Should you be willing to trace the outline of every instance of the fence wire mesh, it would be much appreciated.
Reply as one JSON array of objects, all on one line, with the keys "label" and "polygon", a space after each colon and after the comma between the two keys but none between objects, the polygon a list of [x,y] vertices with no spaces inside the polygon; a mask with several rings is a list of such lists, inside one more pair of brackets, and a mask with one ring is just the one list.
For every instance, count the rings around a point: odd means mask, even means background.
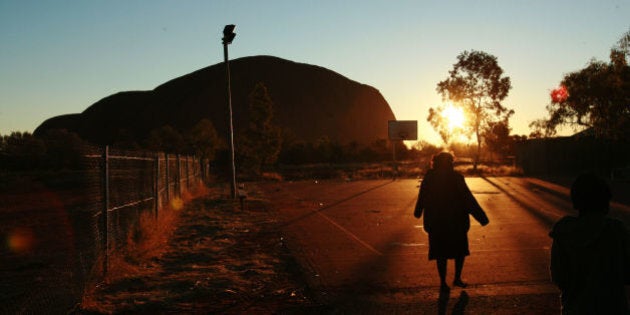
[{"label": "fence wire mesh", "polygon": [[170,201],[197,187],[201,180],[202,173],[199,161],[191,157],[89,146],[81,148],[81,162],[76,170],[49,171],[45,174],[25,174],[21,188],[0,193],[0,235],[6,239],[0,251],[0,314],[65,313],[79,303],[87,285],[93,285],[102,279],[106,270],[109,256],[116,251],[124,251],[130,240],[137,241],[142,237],[139,226],[141,217],[150,218],[156,223],[161,211],[167,211]]}]

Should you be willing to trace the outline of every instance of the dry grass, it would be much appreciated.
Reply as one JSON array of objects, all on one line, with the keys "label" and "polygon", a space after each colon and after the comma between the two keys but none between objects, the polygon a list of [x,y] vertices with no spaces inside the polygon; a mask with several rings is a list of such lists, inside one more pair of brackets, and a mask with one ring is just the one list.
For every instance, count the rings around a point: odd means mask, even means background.
[{"label": "dry grass", "polygon": [[213,188],[206,196],[195,198],[180,211],[173,211],[177,216],[167,227],[169,237],[147,235],[147,242],[135,244],[134,254],[120,255],[112,262],[116,271],[108,275],[107,281],[87,292],[79,313],[109,314],[118,313],[147,313],[151,312],[166,313],[276,313],[280,310],[299,310],[312,305],[305,292],[305,286],[299,278],[300,268],[292,259],[284,245],[282,238],[275,228],[275,219],[267,210],[266,204],[254,195],[248,197],[246,211],[241,211],[237,203],[223,198],[225,191]]},{"label": "dry grass", "polygon": [[[289,165],[281,166],[279,170],[284,180],[312,180],[333,179],[358,180],[392,178],[394,174],[394,170],[392,162],[385,162],[381,163],[358,163],[336,164],[320,164],[298,165]],[[418,178],[423,172],[422,163],[416,162],[402,161],[397,163],[397,177],[402,178]]]},{"label": "dry grass", "polygon": [[488,176],[492,177],[511,176],[523,176],[524,173],[522,169],[517,167],[506,165],[489,165],[481,164],[477,166],[477,171],[474,170],[472,165],[463,165],[456,167],[456,170],[466,176]]},{"label": "dry grass", "polygon": [[261,176],[262,180],[267,181],[283,181],[284,179],[282,175],[276,172],[263,172]]},{"label": "dry grass", "polygon": [[[363,180],[389,178],[393,178],[395,173],[398,178],[420,178],[430,166],[429,160],[424,160],[420,161],[401,161],[397,163],[397,171],[395,172],[392,162],[374,163],[334,164],[318,164],[295,166],[286,166],[281,170],[282,176],[277,176],[276,180],[281,181],[282,179],[295,180],[330,179],[359,180]],[[523,176],[523,170],[517,167],[506,165],[494,165],[482,164],[478,165],[478,169],[475,172],[471,163],[458,164],[455,169],[459,172],[466,176]]]},{"label": "dry grass", "polygon": [[98,275],[103,262],[103,257],[98,258],[90,281],[86,284],[81,303],[82,309],[99,309],[99,303],[97,297],[101,288],[110,284],[119,282],[132,277],[150,276],[153,272],[154,266],[151,265],[151,261],[164,255],[168,248],[168,243],[179,223],[179,218],[183,205],[200,196],[208,194],[208,188],[201,183],[190,191],[183,191],[181,198],[174,198],[171,203],[161,209],[156,221],[155,213],[147,211],[141,213],[137,224],[132,227],[126,234],[127,238],[125,245],[119,250],[111,252],[108,258],[108,271],[104,278]]},{"label": "dry grass", "polygon": [[73,229],[73,223],[67,209],[71,208],[73,204],[85,202],[86,196],[77,196],[76,192],[68,189],[60,190],[53,190],[25,175],[21,180],[22,184],[7,190],[0,190],[0,239],[4,243],[0,248],[0,301],[0,313],[33,312],[41,312],[45,310],[55,310],[72,305],[73,299],[79,295],[80,263],[77,259],[75,242],[78,238]]}]

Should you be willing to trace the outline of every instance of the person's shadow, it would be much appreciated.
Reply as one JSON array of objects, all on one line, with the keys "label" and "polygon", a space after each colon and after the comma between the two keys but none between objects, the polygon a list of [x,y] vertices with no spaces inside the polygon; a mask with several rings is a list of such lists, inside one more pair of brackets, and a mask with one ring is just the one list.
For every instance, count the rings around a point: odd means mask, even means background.
[{"label": "person's shadow", "polygon": [[[469,301],[469,297],[466,291],[462,290],[458,299],[456,303],[453,307],[452,314],[454,315],[465,314],[465,309]],[[448,303],[450,298],[450,290],[441,290],[438,300],[438,315],[443,315],[447,314]]]}]

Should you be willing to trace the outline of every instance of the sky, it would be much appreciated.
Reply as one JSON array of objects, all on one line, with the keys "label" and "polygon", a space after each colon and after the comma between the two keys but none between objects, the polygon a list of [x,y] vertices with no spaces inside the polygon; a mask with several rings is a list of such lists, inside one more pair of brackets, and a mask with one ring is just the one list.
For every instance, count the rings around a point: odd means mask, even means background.
[{"label": "sky", "polygon": [[467,50],[479,50],[496,56],[506,76],[511,77],[512,89],[503,104],[516,112],[510,121],[514,134],[530,134],[529,122],[545,117],[550,91],[557,86],[565,74],[582,69],[593,59],[607,61],[611,48],[630,27],[630,0],[556,1],[552,0],[442,1],[296,0],[274,1],[112,0],[55,0],[0,0],[0,135],[16,131],[32,131],[46,119],[58,115],[81,112],[100,99],[119,91],[150,90],[169,80],[223,61],[221,38],[224,25],[235,24],[237,36],[229,48],[230,58],[260,55],[270,55],[294,61],[325,67],[355,81],[373,86],[380,91],[399,120],[418,120],[419,138],[435,143],[441,142],[426,120],[429,108],[444,103],[436,89],[437,83],[445,79],[459,54]]}]

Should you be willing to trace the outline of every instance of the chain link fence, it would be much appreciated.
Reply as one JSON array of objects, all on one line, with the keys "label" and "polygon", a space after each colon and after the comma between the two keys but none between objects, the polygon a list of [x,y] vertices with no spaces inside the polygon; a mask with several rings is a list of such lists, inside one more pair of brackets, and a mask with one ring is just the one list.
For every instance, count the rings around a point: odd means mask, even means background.
[{"label": "chain link fence", "polygon": [[174,202],[181,204],[181,197],[199,187],[205,176],[200,160],[194,157],[148,152],[123,150],[107,147],[84,146],[81,150],[81,160],[79,169],[50,172],[31,177],[21,190],[12,193],[0,194],[0,233],[6,241],[0,252],[0,314],[66,313],[79,303],[87,284],[97,284],[108,271],[111,254],[131,249],[125,247],[131,243],[141,241],[146,224],[157,226],[160,217],[170,211]]}]

